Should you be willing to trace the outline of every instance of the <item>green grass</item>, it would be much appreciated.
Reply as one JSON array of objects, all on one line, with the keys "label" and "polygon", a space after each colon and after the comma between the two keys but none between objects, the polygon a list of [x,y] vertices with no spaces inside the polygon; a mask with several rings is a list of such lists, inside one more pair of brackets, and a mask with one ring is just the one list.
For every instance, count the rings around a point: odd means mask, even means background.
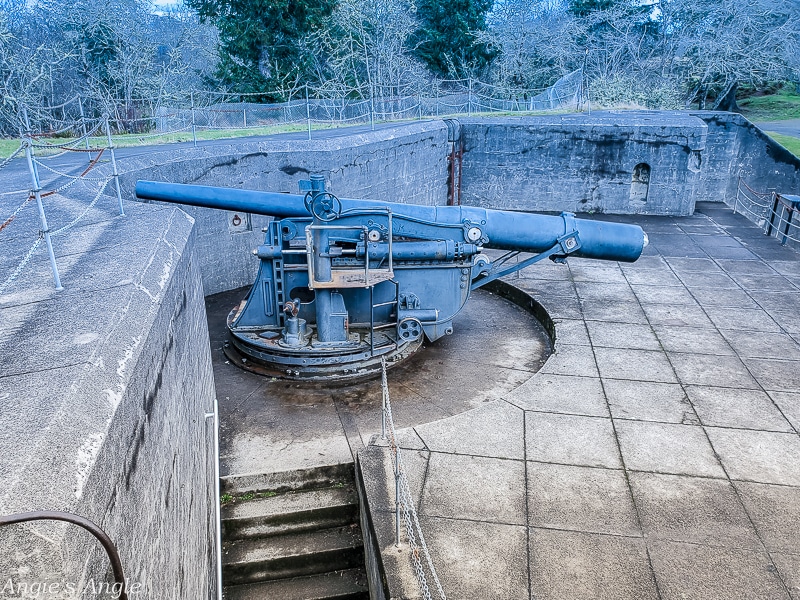
[{"label": "green grass", "polygon": [[768,131],[766,131],[767,134],[791,152],[800,158],[800,138],[790,136]]},{"label": "green grass", "polygon": [[791,89],[783,88],[773,95],[753,96],[739,100],[738,103],[744,116],[753,121],[773,121],[800,118],[800,95]]},{"label": "green grass", "polygon": [[[241,137],[258,136],[307,130],[307,124],[291,124],[249,128],[245,129],[215,130],[197,130],[197,141],[227,139],[232,139]],[[167,144],[193,141],[191,130],[177,133],[166,133],[158,135],[145,134],[141,135],[133,134],[112,135],[114,146],[119,148]],[[20,139],[0,139],[0,160],[9,156],[20,147]],[[53,144],[70,144],[72,140],[61,138],[39,138],[37,142]],[[90,147],[104,147],[108,140],[104,137],[93,137],[89,139]],[[37,148],[35,154],[44,156],[62,151]],[[315,124],[311,130],[327,129],[332,126]],[[77,148],[84,148],[85,144],[80,144]]]},{"label": "green grass", "polygon": [[[307,131],[307,123],[293,123],[289,124],[241,129],[209,130],[197,130],[197,141],[230,139],[254,136],[260,136],[301,131]],[[158,135],[146,134],[140,135],[134,134],[112,135],[115,147],[119,148],[190,142],[193,138],[190,130],[177,133],[166,133]],[[473,112],[472,117],[551,115],[571,112],[566,109],[554,111],[510,112]],[[0,139],[0,161],[9,156],[21,146],[19,139]],[[334,123],[328,124],[313,123],[312,131],[329,129],[351,125]],[[92,137],[89,141],[92,148],[104,147],[107,142],[106,137]],[[39,142],[54,144],[70,144],[70,139],[40,138]],[[46,156],[62,151],[59,149],[46,149],[36,148],[36,154]],[[417,121],[417,117],[392,121],[399,123]],[[441,116],[467,117],[467,113]],[[85,147],[82,143],[79,148]]]},{"label": "green grass", "polygon": [[232,504],[238,502],[245,502],[262,498],[269,498],[278,495],[277,492],[271,491],[267,491],[265,492],[248,492],[237,496],[227,493],[220,496],[220,502],[221,506]]}]

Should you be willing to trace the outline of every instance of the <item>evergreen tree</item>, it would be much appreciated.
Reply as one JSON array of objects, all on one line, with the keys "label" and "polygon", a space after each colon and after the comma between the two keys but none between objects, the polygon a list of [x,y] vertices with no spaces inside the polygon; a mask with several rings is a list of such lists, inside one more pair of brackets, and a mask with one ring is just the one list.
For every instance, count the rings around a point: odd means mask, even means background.
[{"label": "evergreen tree", "polygon": [[302,44],[304,37],[320,28],[335,6],[336,0],[188,0],[187,4],[196,10],[202,19],[213,22],[218,27],[220,38],[220,60],[216,73],[219,83],[230,90],[242,93],[263,93],[265,98],[271,100],[282,100],[280,91],[285,83],[311,77],[311,57]]},{"label": "evergreen tree", "polygon": [[569,10],[574,14],[581,17],[586,16],[595,11],[602,10],[606,10],[620,4],[620,0],[569,0]]},{"label": "evergreen tree", "polygon": [[486,30],[486,15],[493,5],[493,0],[420,0],[417,6],[417,15],[421,26],[412,38],[416,55],[425,62],[433,73],[440,76],[453,76],[462,77],[474,74],[488,66],[497,52],[484,42],[477,42],[476,34]]}]

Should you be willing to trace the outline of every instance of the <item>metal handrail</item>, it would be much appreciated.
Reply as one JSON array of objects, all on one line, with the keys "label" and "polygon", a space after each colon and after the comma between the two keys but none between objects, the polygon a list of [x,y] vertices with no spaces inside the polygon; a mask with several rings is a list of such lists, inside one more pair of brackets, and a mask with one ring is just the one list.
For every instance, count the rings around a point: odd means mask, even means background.
[{"label": "metal handrail", "polygon": [[110,561],[116,584],[121,584],[119,600],[128,600],[125,578],[119,554],[113,541],[101,528],[91,521],[76,514],[59,511],[33,511],[31,512],[19,513],[10,515],[0,516],[0,526],[22,523],[39,520],[53,520],[66,522],[77,525],[90,532],[101,544],[105,550]]}]

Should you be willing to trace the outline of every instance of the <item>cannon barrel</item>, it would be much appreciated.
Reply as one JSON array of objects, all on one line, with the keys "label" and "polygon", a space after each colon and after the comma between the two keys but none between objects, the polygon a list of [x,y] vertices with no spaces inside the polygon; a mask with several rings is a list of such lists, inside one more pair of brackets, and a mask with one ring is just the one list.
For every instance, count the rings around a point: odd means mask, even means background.
[{"label": "cannon barrel", "polygon": [[[562,236],[571,232],[568,223],[577,231],[582,247],[571,256],[597,259],[632,262],[638,259],[648,239],[640,226],[557,216],[463,206],[426,206],[371,200],[341,199],[342,213],[388,207],[396,218],[406,218],[441,225],[461,225],[466,221],[478,225],[487,239],[483,247],[535,253],[545,252],[554,246]],[[194,185],[155,182],[141,180],[136,183],[136,196],[142,199],[265,215],[279,218],[311,217],[305,205],[303,195],[299,195]]]}]

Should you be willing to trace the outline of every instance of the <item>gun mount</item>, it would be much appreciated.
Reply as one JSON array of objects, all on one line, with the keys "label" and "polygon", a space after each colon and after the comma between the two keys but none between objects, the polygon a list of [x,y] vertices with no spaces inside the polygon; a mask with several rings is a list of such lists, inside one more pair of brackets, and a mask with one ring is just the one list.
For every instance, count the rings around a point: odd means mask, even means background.
[{"label": "gun mount", "polygon": [[[232,343],[225,350],[236,364],[253,371],[293,379],[340,379],[364,377],[380,370],[382,358],[390,365],[412,355],[426,338],[431,342],[453,332],[452,320],[470,297],[470,291],[546,258],[559,262],[570,256],[629,262],[637,260],[648,240],[639,226],[579,219],[569,212],[556,216],[458,206],[422,206],[380,201],[340,199],[326,190],[323,176],[312,175],[310,181],[300,182],[300,195],[141,181],[136,186],[137,198],[266,215],[274,218],[264,230],[265,240],[254,252],[261,261],[258,275],[248,295],[227,316]],[[494,260],[482,252],[484,248],[508,251]],[[519,253],[533,253],[530,257],[513,261]]]}]

